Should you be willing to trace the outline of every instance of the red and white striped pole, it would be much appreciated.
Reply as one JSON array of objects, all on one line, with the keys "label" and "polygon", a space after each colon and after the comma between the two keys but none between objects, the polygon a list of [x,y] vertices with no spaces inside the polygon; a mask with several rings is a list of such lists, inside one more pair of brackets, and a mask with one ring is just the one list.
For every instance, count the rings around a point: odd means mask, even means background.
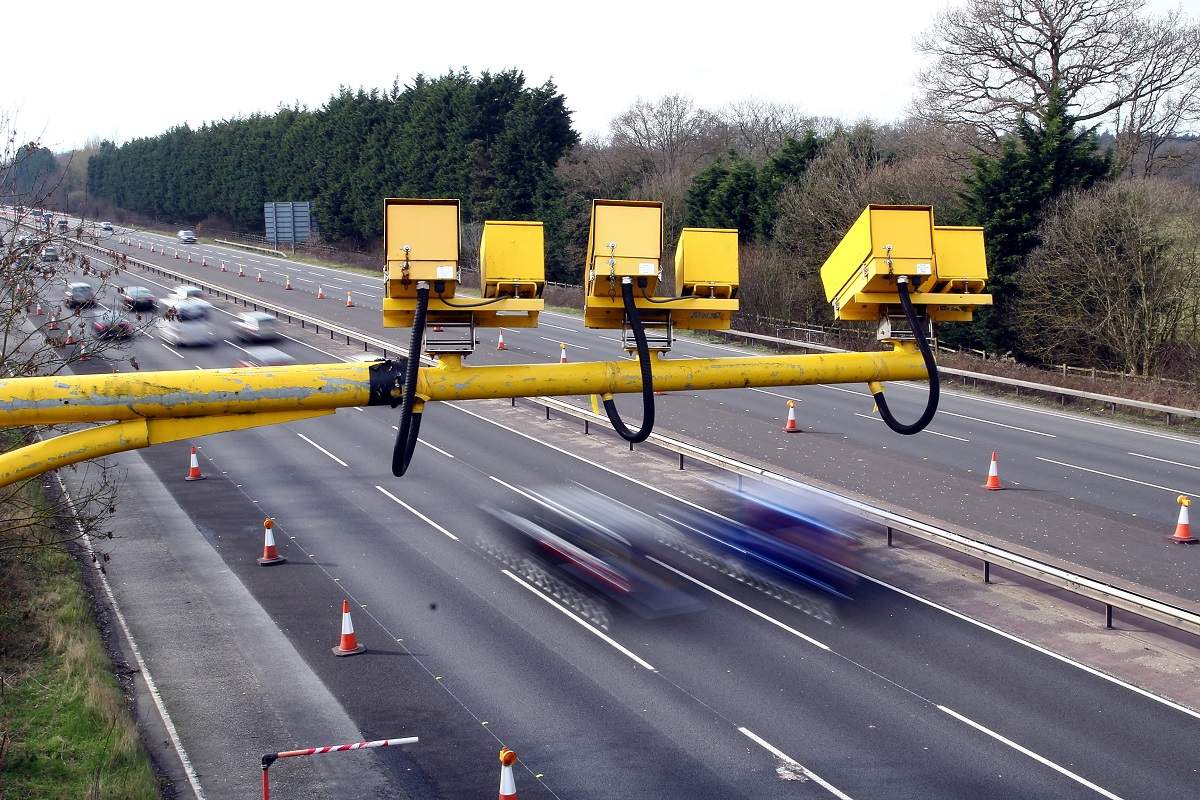
[{"label": "red and white striped pole", "polygon": [[338,752],[362,750],[417,743],[420,737],[412,737],[398,738],[370,741],[364,741],[348,744],[310,748],[266,754],[261,756],[263,800],[269,800],[270,795],[269,786],[269,768],[277,759],[310,756]]}]

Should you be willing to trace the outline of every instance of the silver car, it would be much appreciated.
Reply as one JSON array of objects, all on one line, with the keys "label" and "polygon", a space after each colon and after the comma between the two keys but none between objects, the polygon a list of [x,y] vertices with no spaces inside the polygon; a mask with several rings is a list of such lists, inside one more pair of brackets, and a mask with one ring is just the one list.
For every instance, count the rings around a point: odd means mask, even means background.
[{"label": "silver car", "polygon": [[197,237],[193,230],[179,230],[176,237],[183,243],[197,243]]},{"label": "silver car", "polygon": [[210,307],[207,303],[191,301],[175,301],[167,304],[167,310],[160,319],[160,337],[169,343],[179,346],[203,346],[212,344],[217,338],[210,319]]},{"label": "silver car", "polygon": [[233,325],[237,337],[240,341],[249,342],[266,342],[278,340],[280,336],[276,328],[277,321],[273,315],[265,312],[246,312],[239,315]]}]

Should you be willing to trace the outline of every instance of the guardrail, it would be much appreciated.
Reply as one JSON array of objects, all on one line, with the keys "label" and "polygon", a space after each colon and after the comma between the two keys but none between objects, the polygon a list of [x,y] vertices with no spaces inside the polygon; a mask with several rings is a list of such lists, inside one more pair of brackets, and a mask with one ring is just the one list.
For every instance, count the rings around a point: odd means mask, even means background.
[{"label": "guardrail", "polygon": [[[680,470],[689,459],[730,472],[740,477],[748,476],[818,492],[861,518],[884,526],[889,547],[896,531],[980,560],[986,582],[990,582],[991,566],[999,566],[1043,583],[1099,602],[1105,606],[1107,627],[1112,627],[1113,609],[1119,609],[1200,636],[1200,614],[1024,555],[826,490],[815,488],[776,471],[708,450],[673,437],[652,433],[647,441],[655,446],[678,455]],[[373,347],[387,357],[389,353],[407,355],[404,347],[256,298],[199,281],[191,277],[125,255],[125,262],[155,273],[196,286],[236,302],[270,311],[304,327],[310,325],[319,333],[323,327],[332,336],[345,337],[347,344],[357,341],[368,351]],[[548,420],[552,410],[582,420],[585,434],[590,433],[591,422],[607,423],[606,417],[562,400],[550,397],[532,397],[531,401],[545,408]],[[74,244],[100,251],[109,256],[123,255],[103,247],[73,240]],[[422,357],[423,363],[432,364],[432,359]]]},{"label": "guardrail", "polygon": [[[1056,395],[1061,398],[1072,397],[1106,404],[1113,407],[1120,406],[1164,414],[1168,425],[1177,417],[1200,419],[1200,410],[1176,407],[1062,387],[948,367],[939,367],[940,373],[980,382],[988,382],[1016,388],[1019,396],[1019,389]],[[845,349],[742,331],[730,330],[720,332],[724,335],[772,344],[778,347],[787,346],[824,352],[846,352]]]},{"label": "guardrail", "polygon": [[229,246],[254,250],[262,252],[269,253],[281,258],[287,259],[288,255],[282,251],[274,249],[227,240],[221,239],[212,240],[217,243]]}]

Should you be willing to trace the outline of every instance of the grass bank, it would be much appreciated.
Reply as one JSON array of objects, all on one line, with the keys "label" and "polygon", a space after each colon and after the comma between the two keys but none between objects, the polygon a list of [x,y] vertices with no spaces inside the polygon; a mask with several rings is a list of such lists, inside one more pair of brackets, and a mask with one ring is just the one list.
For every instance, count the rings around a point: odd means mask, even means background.
[{"label": "grass bank", "polygon": [[[158,780],[144,749],[93,616],[78,562],[61,546],[49,546],[26,550],[0,549],[0,709],[0,800],[152,800],[160,796]],[[0,548],[15,543],[16,534],[0,539]],[[29,491],[40,490],[35,482]]]}]

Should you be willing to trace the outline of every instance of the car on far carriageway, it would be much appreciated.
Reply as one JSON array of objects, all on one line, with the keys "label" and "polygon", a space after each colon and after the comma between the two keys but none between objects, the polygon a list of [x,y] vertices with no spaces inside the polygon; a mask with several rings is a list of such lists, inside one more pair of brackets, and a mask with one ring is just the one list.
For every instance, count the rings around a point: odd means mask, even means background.
[{"label": "car on far carriageway", "polygon": [[134,334],[134,327],[122,313],[114,309],[106,309],[93,319],[93,328],[97,337],[114,339],[123,338],[131,338]]},{"label": "car on far carriageway", "polygon": [[102,222],[100,226],[104,231],[111,232],[113,231],[113,223],[106,221]]},{"label": "car on far carriageway", "polygon": [[197,237],[193,230],[181,230],[177,232],[177,237],[182,243],[197,243]]}]

